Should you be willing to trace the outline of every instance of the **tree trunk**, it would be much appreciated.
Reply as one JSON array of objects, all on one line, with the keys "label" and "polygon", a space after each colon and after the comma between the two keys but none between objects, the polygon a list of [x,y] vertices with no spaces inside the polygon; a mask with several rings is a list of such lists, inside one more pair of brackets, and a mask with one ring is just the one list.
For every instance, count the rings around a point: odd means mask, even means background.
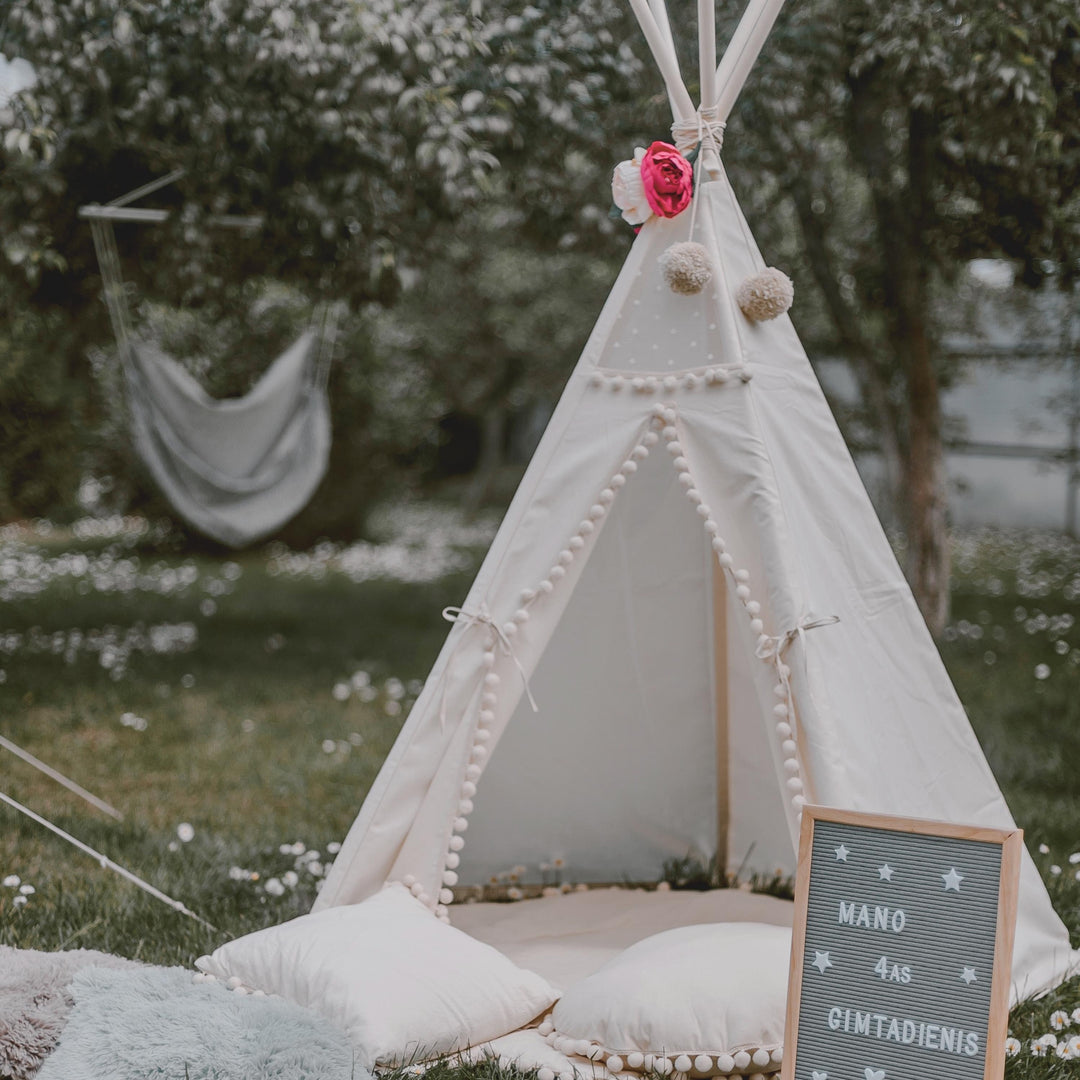
[{"label": "tree trunk", "polygon": [[506,409],[500,405],[492,404],[487,407],[482,414],[480,428],[480,452],[477,465],[463,498],[463,505],[468,515],[475,514],[491,495],[499,469],[502,464],[506,425]]},{"label": "tree trunk", "polygon": [[949,612],[949,552],[947,530],[947,504],[940,394],[935,364],[935,346],[929,321],[929,252],[923,249],[931,209],[933,118],[920,108],[909,109],[905,183],[896,184],[897,163],[890,151],[884,121],[883,94],[878,82],[884,75],[880,67],[867,69],[851,82],[851,147],[869,182],[875,212],[881,279],[893,353],[904,376],[906,414],[904,427],[906,436],[902,464],[902,515],[908,542],[906,568],[910,586],[931,632],[936,636],[945,628]]}]

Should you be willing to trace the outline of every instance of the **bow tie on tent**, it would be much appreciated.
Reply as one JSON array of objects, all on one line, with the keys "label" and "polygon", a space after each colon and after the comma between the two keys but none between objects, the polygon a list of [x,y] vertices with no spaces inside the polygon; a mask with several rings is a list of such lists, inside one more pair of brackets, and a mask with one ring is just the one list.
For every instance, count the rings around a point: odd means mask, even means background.
[{"label": "bow tie on tent", "polygon": [[[124,372],[132,437],[137,452],[173,508],[195,528],[221,543],[240,548],[274,532],[306,505],[326,473],[331,439],[327,381],[333,349],[337,312],[333,305],[320,305],[304,332],[271,363],[252,389],[240,398],[214,400],[181,364],[135,332],[113,230],[113,221],[159,223],[168,219],[168,211],[132,208],[129,204],[182,177],[181,169],[106,204],[81,207],[79,215],[90,221],[107,304]],[[209,219],[217,226],[250,229],[260,226],[262,218],[225,215]]]}]

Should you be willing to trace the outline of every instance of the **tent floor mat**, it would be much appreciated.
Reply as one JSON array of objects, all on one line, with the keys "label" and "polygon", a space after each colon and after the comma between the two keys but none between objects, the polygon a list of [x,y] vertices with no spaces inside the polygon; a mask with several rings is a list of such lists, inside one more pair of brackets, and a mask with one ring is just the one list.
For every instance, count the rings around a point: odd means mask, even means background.
[{"label": "tent floor mat", "polygon": [[643,889],[609,888],[516,902],[482,902],[453,905],[449,912],[452,925],[503,953],[518,965],[536,971],[563,992],[631,945],[660,932],[684,926],[726,922],[755,922],[788,927],[792,926],[794,905],[789,901],[736,889],[701,891],[647,891]]}]

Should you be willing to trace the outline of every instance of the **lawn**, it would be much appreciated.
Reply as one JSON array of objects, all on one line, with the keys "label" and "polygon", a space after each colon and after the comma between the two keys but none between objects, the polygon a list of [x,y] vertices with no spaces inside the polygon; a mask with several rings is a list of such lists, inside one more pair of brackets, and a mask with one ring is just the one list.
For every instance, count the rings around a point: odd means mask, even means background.
[{"label": "lawn", "polygon": [[[440,609],[462,600],[493,523],[465,526],[449,512],[426,506],[386,515],[384,543],[295,553],[272,547],[235,557],[193,556],[175,548],[168,532],[129,522],[0,529],[0,732],[125,812],[118,824],[3,750],[3,790],[198,912],[215,930],[177,914],[7,807],[0,807],[0,942],[34,949],[93,947],[158,963],[186,965],[224,940],[306,911],[447,630]],[[1076,946],[1080,943],[1080,806],[1080,544],[1048,535],[986,533],[955,538],[954,615],[942,651],[983,745]],[[1050,1030],[1050,1012],[1080,1008],[1080,979],[1048,999],[1014,1012],[1011,1029],[1026,1045],[1008,1066],[1011,1077],[1080,1075],[1080,1060],[1032,1057],[1027,1043]]]}]

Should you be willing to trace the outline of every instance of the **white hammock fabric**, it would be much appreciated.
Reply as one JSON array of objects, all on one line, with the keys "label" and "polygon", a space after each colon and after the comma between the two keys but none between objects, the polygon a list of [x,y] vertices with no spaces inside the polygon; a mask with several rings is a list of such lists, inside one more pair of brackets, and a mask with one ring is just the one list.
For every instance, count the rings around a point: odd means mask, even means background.
[{"label": "white hammock fabric", "polygon": [[336,320],[335,308],[325,305],[316,319],[270,366],[249,393],[234,399],[214,399],[180,363],[135,334],[109,213],[181,175],[176,172],[105,206],[82,208],[90,220],[104,286],[104,294],[123,364],[134,446],[156,482],[176,512],[198,531],[230,547],[241,548],[275,532],[305,506],[326,474],[331,440],[331,423],[326,388]]},{"label": "white hammock fabric", "polygon": [[124,363],[133,438],[137,450],[159,487],[179,514],[201,532],[231,547],[242,547],[276,531],[306,505],[326,473],[331,440],[330,416],[325,386],[325,365],[315,363],[319,335],[310,328],[277,358],[251,391],[240,398],[220,400],[212,398],[183,367],[149,342],[131,341]]}]

